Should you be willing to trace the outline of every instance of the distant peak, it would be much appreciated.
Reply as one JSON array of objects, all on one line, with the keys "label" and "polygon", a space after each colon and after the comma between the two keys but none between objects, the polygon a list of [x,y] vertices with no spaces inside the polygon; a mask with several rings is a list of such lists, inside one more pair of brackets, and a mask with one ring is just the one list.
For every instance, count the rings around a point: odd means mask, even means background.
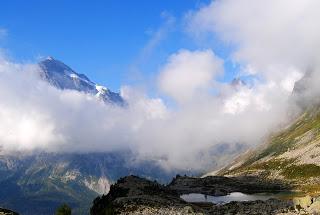
[{"label": "distant peak", "polygon": [[246,82],[239,78],[234,78],[231,83],[232,86],[245,86],[246,84]]},{"label": "distant peak", "polygon": [[51,61],[55,59],[51,56],[49,56],[45,59],[48,60],[50,60]]},{"label": "distant peak", "polygon": [[96,88],[99,92],[102,91],[109,91],[109,89],[103,86],[95,84],[97,85],[95,86]]}]

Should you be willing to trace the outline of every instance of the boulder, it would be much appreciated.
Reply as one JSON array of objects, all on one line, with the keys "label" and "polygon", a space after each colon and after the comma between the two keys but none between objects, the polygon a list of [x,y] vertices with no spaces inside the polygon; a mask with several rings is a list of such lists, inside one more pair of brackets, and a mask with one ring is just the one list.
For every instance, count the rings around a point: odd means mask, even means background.
[{"label": "boulder", "polygon": [[312,203],[312,198],[308,195],[309,196],[301,197],[297,197],[293,199],[293,203],[295,208],[297,209],[304,208],[302,209],[307,209]]},{"label": "boulder", "polygon": [[320,214],[320,201],[315,201],[315,202],[311,204],[309,208],[307,210],[310,214],[314,214],[315,215]]}]

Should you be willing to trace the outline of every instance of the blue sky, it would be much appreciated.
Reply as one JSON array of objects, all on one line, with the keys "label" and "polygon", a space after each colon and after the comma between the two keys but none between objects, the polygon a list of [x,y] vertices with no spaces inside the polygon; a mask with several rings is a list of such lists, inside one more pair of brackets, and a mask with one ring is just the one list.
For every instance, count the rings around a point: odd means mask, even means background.
[{"label": "blue sky", "polygon": [[[104,1],[66,1],[62,0],[50,1],[33,0],[29,1],[7,0],[0,3],[0,28],[6,29],[7,35],[0,40],[0,47],[6,50],[9,56],[18,61],[36,62],[39,58],[50,55],[64,62],[80,73],[85,73],[89,78],[110,88],[117,91],[122,84],[145,82],[152,79],[169,55],[181,49],[198,49],[213,48],[218,55],[224,59],[227,55],[225,48],[218,42],[214,41],[207,47],[188,36],[184,28],[184,17],[188,11],[197,9],[202,5],[208,4],[210,0],[158,0],[118,1],[114,0]],[[155,39],[157,32],[162,32],[159,40]],[[231,64],[226,64],[227,70],[232,72]]]}]

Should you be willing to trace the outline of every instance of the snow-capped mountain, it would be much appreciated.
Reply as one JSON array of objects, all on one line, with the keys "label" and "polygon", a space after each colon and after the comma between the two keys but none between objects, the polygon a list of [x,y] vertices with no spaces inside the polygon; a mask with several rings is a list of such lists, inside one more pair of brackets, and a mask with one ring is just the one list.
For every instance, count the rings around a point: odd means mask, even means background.
[{"label": "snow-capped mountain", "polygon": [[[0,193],[0,206],[13,209],[21,214],[28,215],[41,215],[54,214],[57,207],[66,202],[72,209],[73,213],[78,215],[89,214],[89,210],[93,199],[100,195],[108,193],[110,185],[121,177],[128,175],[133,174],[158,180],[162,182],[168,182],[176,173],[162,169],[156,162],[148,161],[135,161],[135,156],[132,152],[123,150],[114,152],[63,153],[51,153],[41,152],[27,153],[21,152],[5,153],[0,150],[0,186],[2,190]],[[63,63],[50,57],[38,63],[41,69],[40,73],[41,77],[55,87],[62,90],[74,90],[93,95],[100,99],[106,103],[126,108],[126,101],[117,93],[111,91],[105,87],[96,84],[83,74],[79,74]]]},{"label": "snow-capped mountain", "polygon": [[80,92],[88,93],[96,96],[101,99],[105,102],[122,106],[126,103],[122,97],[121,97],[119,93],[116,93],[103,86],[101,86],[91,81],[88,77],[83,74],[79,74],[63,63],[51,57],[47,57],[47,58],[39,63],[39,65],[42,70],[41,76],[51,84],[56,87],[63,90],[66,89],[72,90],[76,90]]}]

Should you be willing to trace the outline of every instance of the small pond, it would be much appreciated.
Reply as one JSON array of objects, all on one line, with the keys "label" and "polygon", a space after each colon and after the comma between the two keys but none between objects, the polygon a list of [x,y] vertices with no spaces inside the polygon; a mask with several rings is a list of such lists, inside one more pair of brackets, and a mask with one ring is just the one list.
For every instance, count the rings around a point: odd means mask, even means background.
[{"label": "small pond", "polygon": [[275,195],[263,193],[259,194],[246,194],[239,192],[233,192],[228,195],[222,196],[213,196],[196,193],[186,194],[180,196],[182,199],[188,202],[211,202],[215,204],[221,204],[228,203],[232,201],[248,201],[263,200],[263,201],[267,200],[271,198],[276,198],[276,196]]}]

